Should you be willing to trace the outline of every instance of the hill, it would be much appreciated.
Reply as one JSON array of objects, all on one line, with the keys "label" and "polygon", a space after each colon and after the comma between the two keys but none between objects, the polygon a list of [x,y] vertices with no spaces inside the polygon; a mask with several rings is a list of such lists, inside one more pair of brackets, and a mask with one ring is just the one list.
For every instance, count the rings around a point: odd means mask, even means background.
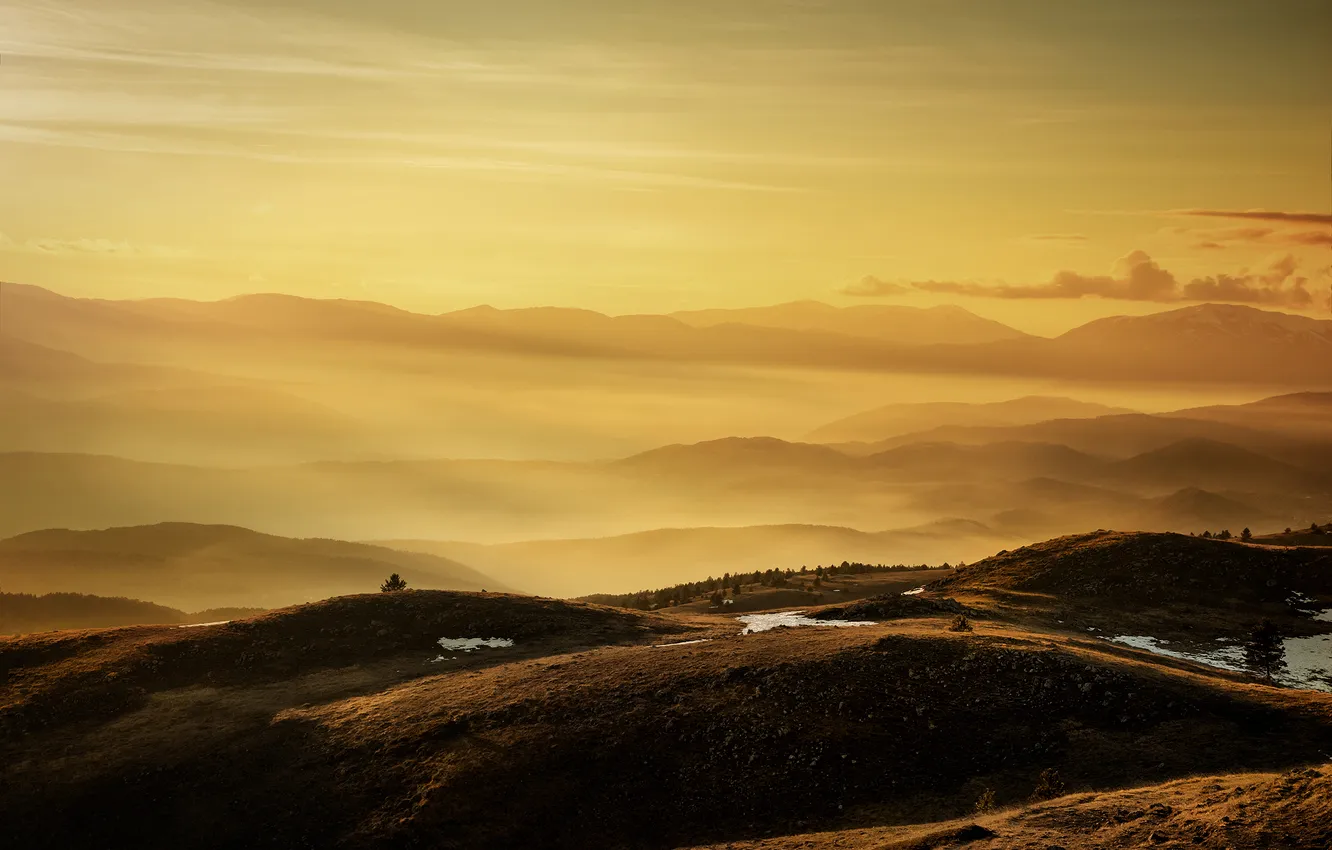
[{"label": "hill", "polygon": [[1332,431],[1332,392],[1306,392],[1277,396],[1239,405],[1217,405],[1180,410],[1166,415],[1177,417],[1226,423],[1263,431],[1283,434],[1295,438],[1326,442]]},{"label": "hill", "polygon": [[1131,413],[1125,409],[1060,397],[1030,396],[1006,401],[980,404],[945,402],[891,404],[831,422],[809,433],[806,438],[809,442],[828,443],[877,442],[901,435],[950,426],[989,427],[1022,425],[1057,419],[1093,418],[1099,416]]},{"label": "hill", "polygon": [[224,607],[274,607],[355,591],[374,590],[392,572],[400,573],[411,586],[457,589],[505,588],[502,584],[462,564],[439,557],[335,540],[282,538],[237,527],[166,522],[158,525],[115,528],[97,531],[43,530],[0,540],[0,584],[8,590],[29,593],[73,592],[155,599],[161,603],[190,610]]},{"label": "hill", "polygon": [[1215,489],[1274,491],[1318,492],[1327,489],[1332,477],[1296,467],[1239,446],[1207,439],[1195,438],[1180,441],[1119,462],[1106,469],[1107,479],[1141,488],[1157,486],[1172,489],[1187,486]]},{"label": "hill", "polygon": [[1261,618],[1273,619],[1294,635],[1317,631],[1308,611],[1332,606],[1332,554],[1325,550],[1275,547],[1171,534],[1100,531],[1045,541],[985,558],[929,585],[930,591],[955,595],[979,594],[1001,600],[1005,607],[1044,612],[1068,621],[1089,624],[1110,634],[1146,634],[1156,638],[1207,640],[1209,636],[1236,638]]},{"label": "hill", "polygon": [[0,634],[19,634],[58,630],[100,628],[147,624],[193,624],[253,616],[264,611],[258,608],[214,608],[191,613],[144,601],[122,597],[107,597],[76,593],[51,593],[40,595],[16,593],[0,593]]},{"label": "hill", "polygon": [[924,308],[890,305],[858,305],[840,308],[814,301],[801,301],[765,307],[672,312],[671,317],[694,327],[713,327],[725,325],[748,325],[804,331],[819,331],[878,339],[900,345],[920,345],[940,343],[979,342],[1025,338],[1025,334],[997,322],[982,318],[955,305]]},{"label": "hill", "polygon": [[[538,599],[423,592],[337,599],[209,629],[138,629],[57,634],[1,642],[0,755],[12,780],[0,788],[0,814],[23,846],[419,846],[479,848],[624,846],[658,848],[792,836],[854,827],[895,828],[968,816],[983,790],[993,789],[999,806],[1025,802],[1050,772],[1094,812],[1092,792],[1116,800],[1117,789],[1204,775],[1303,768],[1332,733],[1332,695],[1262,687],[1226,673],[1172,665],[1107,643],[980,619],[971,633],[948,632],[946,616],[923,615],[858,627],[778,629],[744,636],[728,617],[676,618]],[[1184,798],[1143,794],[1172,810],[1123,814],[1113,834],[1190,835],[1191,824],[1171,817]],[[510,637],[514,645],[434,658],[439,637]],[[1293,817],[1319,802],[1317,776],[1284,782],[1284,810]],[[143,799],[184,817],[126,818],[123,813]],[[1290,819],[1283,822],[1301,842],[1322,835]],[[1017,813],[1002,813],[985,823],[1002,826]],[[517,788],[521,797],[496,797],[496,788]],[[1254,804],[1277,796],[1254,788]],[[15,815],[45,811],[46,823]]]},{"label": "hill", "polygon": [[973,522],[945,521],[923,526],[869,533],[844,526],[784,525],[729,527],[666,528],[600,538],[551,539],[487,545],[429,540],[383,540],[380,545],[453,557],[533,592],[575,596],[596,593],[624,593],[743,571],[808,567],[847,560],[869,563],[908,564],[952,562],[979,557],[1015,539]]}]

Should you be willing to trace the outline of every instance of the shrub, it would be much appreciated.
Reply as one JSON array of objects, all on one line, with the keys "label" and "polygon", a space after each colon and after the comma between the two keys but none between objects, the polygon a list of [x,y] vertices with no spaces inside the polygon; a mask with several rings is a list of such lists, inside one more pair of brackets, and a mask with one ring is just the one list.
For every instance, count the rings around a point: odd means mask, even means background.
[{"label": "shrub", "polygon": [[981,815],[993,812],[996,808],[996,803],[994,791],[989,788],[985,788],[982,792],[974,804],[974,814]]},{"label": "shrub", "polygon": [[1252,539],[1252,535],[1251,530],[1246,526],[1241,533],[1241,540],[1248,541]]},{"label": "shrub", "polygon": [[1045,768],[1041,773],[1032,795],[1032,800],[1047,800],[1062,796],[1065,792],[1065,786],[1057,771],[1053,768]]},{"label": "shrub", "polygon": [[973,627],[968,619],[965,615],[957,615],[948,626],[948,630],[954,632],[969,632],[973,631]]},{"label": "shrub", "polygon": [[403,579],[395,571],[381,586],[381,592],[397,592],[407,590],[407,582]]}]

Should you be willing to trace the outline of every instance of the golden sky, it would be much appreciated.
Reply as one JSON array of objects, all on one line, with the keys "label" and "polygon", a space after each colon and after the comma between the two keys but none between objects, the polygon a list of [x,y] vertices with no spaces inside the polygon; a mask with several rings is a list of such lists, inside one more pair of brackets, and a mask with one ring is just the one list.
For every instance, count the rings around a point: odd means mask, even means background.
[{"label": "golden sky", "polygon": [[1010,0],[543,0],[279,0],[5,0],[0,6],[0,277],[82,296],[219,298],[254,290],[378,300],[429,313],[477,304],[580,306],[615,313],[761,304],[813,297],[833,303],[955,303],[1036,332],[1052,332],[1103,314],[1157,310],[1176,300],[1222,298],[1325,313],[1332,235],[1328,181],[1332,8],[1325,0]]}]

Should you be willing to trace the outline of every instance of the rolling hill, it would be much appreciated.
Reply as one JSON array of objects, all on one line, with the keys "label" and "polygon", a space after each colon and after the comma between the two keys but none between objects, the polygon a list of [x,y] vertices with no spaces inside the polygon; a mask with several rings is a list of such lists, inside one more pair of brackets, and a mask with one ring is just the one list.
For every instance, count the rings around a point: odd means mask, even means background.
[{"label": "rolling hill", "polygon": [[905,564],[936,563],[976,558],[1014,540],[977,523],[965,521],[943,521],[919,527],[869,533],[846,527],[803,525],[736,527],[668,528],[602,538],[536,540],[493,545],[427,540],[382,540],[380,545],[455,558],[533,592],[577,596],[595,593],[625,593],[733,572],[820,565],[847,560],[869,563]]},{"label": "rolling hill", "polygon": [[243,606],[269,608],[341,594],[374,590],[391,572],[399,572],[411,586],[456,589],[506,589],[503,584],[457,562],[434,556],[336,540],[283,538],[236,527],[182,523],[161,524],[90,531],[51,529],[23,534],[0,541],[0,586],[8,591],[35,594],[70,592],[152,599],[159,603],[189,610]]},{"label": "rolling hill", "polygon": [[122,597],[109,597],[75,593],[49,593],[40,595],[0,592],[0,635],[75,629],[101,628],[149,624],[200,624],[247,617],[262,613],[262,608],[211,608],[191,613],[149,602]]},{"label": "rolling hill", "polygon": [[1056,419],[1088,418],[1133,412],[1122,408],[1058,397],[1030,396],[1000,402],[977,404],[958,402],[903,403],[883,406],[829,423],[808,434],[805,439],[817,443],[874,443],[905,434],[927,431],[948,426],[987,427],[1025,425]]}]

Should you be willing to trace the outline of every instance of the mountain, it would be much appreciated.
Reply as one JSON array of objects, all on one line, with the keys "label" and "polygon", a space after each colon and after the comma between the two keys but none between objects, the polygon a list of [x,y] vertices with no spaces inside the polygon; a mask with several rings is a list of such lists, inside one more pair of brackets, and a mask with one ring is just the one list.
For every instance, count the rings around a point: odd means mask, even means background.
[{"label": "mountain", "polygon": [[1236,445],[1202,438],[1190,438],[1114,463],[1105,470],[1108,479],[1139,488],[1164,487],[1171,489],[1190,486],[1210,489],[1255,490],[1262,492],[1327,492],[1332,480]]},{"label": "mountain", "polygon": [[213,303],[160,299],[124,301],[67,298],[33,286],[0,285],[0,304],[10,336],[101,360],[210,364],[222,359],[262,377],[264,366],[290,359],[361,364],[368,360],[406,368],[427,353],[450,360],[482,354],[491,357],[531,356],[644,363],[700,363],[901,373],[1004,375],[1114,381],[1198,381],[1303,387],[1332,385],[1332,322],[1228,305],[1201,305],[1153,315],[1098,320],[1054,339],[1027,336],[953,308],[925,311],[888,307],[836,308],[798,304],[738,312],[614,316],[566,308],[503,310],[481,307],[434,316],[412,313],[372,302],[309,299],[275,294],[243,296]]},{"label": "mountain", "polygon": [[1056,443],[1020,442],[1015,441],[970,445],[925,442],[913,443],[863,457],[864,464],[878,471],[889,471],[912,481],[965,480],[991,481],[1049,476],[1059,476],[1079,480],[1096,475],[1106,464],[1101,458]]},{"label": "mountain", "polygon": [[840,308],[814,301],[798,301],[766,307],[685,311],[673,313],[669,316],[693,327],[705,328],[727,325],[746,325],[802,331],[817,331],[876,339],[899,345],[923,345],[939,343],[969,343],[1021,339],[1028,335],[994,321],[982,318],[962,308],[950,305],[928,308],[882,305],[862,305]]},{"label": "mountain", "polygon": [[957,402],[935,402],[886,405],[831,422],[809,433],[806,438],[809,442],[821,443],[876,442],[904,434],[948,426],[992,427],[1031,424],[1048,420],[1087,418],[1133,412],[1126,409],[1061,397],[1030,396],[999,402],[977,404]]},{"label": "mountain", "polygon": [[1245,404],[1229,405],[1216,405],[1185,409],[1162,415],[1173,417],[1218,422],[1303,439],[1327,442],[1332,438],[1332,392],[1305,392],[1267,398]]},{"label": "mountain", "polygon": [[770,437],[739,438],[733,437],[693,444],[676,444],[655,449],[613,462],[614,468],[656,475],[685,477],[744,474],[768,474],[791,471],[833,474],[854,468],[857,463],[846,455],[831,448],[803,443],[793,443]]},{"label": "mountain", "polygon": [[1154,370],[1181,378],[1215,381],[1227,379],[1277,383],[1280,376],[1305,376],[1305,380],[1327,382],[1332,373],[1332,321],[1268,311],[1241,305],[1203,304],[1149,315],[1115,317],[1096,320],[1067,332],[1054,340],[1053,352],[1092,371],[1104,370],[1124,375],[1139,375]]},{"label": "mountain", "polygon": [[29,593],[73,592],[155,599],[160,603],[192,610],[228,606],[276,607],[349,592],[362,592],[377,588],[390,573],[399,572],[411,586],[456,589],[504,588],[502,584],[464,565],[439,557],[335,540],[282,538],[235,527],[184,523],[162,523],[157,525],[106,529],[98,531],[42,530],[0,540],[0,585],[7,591]]},{"label": "mountain", "polygon": [[942,521],[917,527],[871,533],[844,527],[809,525],[781,525],[733,527],[665,528],[601,538],[536,540],[492,545],[424,540],[382,540],[375,543],[405,550],[425,552],[462,560],[504,580],[539,593],[574,596],[596,593],[625,593],[733,572],[819,565],[848,560],[866,563],[910,564],[952,562],[979,557],[1012,540],[974,521]]}]

